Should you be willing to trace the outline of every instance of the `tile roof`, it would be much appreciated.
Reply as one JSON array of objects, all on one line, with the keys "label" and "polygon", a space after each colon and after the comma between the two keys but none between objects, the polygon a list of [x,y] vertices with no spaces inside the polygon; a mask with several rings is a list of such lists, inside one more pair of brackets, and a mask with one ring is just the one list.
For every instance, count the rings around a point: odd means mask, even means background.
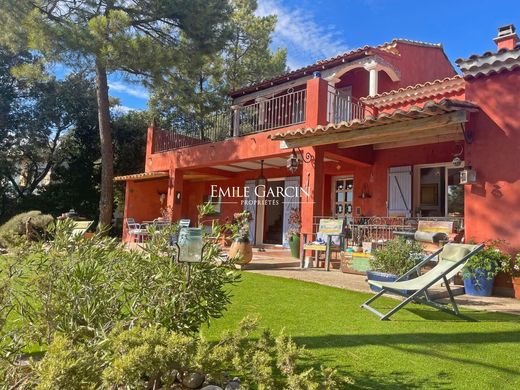
[{"label": "tile roof", "polygon": [[381,108],[393,105],[416,101],[421,99],[432,98],[445,95],[448,93],[463,91],[465,88],[465,83],[463,79],[460,75],[454,76],[427,82],[385,92],[372,96],[360,98],[360,101],[366,104],[377,108]]},{"label": "tile roof", "polygon": [[140,181],[156,179],[168,178],[170,173],[166,172],[144,172],[146,173],[129,174],[131,175],[118,176],[114,178],[114,181],[129,181],[133,180]]},{"label": "tile roof", "polygon": [[344,61],[350,57],[370,55],[372,51],[375,52],[381,51],[393,54],[399,54],[395,46],[399,43],[434,48],[442,48],[442,44],[436,43],[430,43],[399,38],[376,46],[372,46],[366,45],[325,59],[319,60],[310,65],[293,70],[272,78],[263,80],[256,83],[228,93],[232,97],[237,97],[251,92],[258,89],[262,89],[272,85],[278,84],[305,75],[312,74],[312,72],[322,70],[333,66]]},{"label": "tile roof", "polygon": [[434,116],[461,110],[472,111],[478,110],[478,106],[470,102],[466,101],[450,99],[443,99],[438,102],[431,100],[426,102],[420,106],[413,106],[406,110],[397,109],[389,113],[381,113],[376,116],[368,116],[363,119],[355,119],[349,122],[331,123],[327,125],[322,125],[312,128],[302,128],[276,133],[268,137],[274,140],[285,140],[316,136],[332,132],[342,132],[367,128]]},{"label": "tile roof", "polygon": [[459,58],[455,62],[461,70],[465,78],[470,78],[499,73],[505,71],[511,71],[520,68],[520,43],[512,49],[501,49],[496,52],[486,52],[481,55],[477,55],[475,54],[466,59]]}]

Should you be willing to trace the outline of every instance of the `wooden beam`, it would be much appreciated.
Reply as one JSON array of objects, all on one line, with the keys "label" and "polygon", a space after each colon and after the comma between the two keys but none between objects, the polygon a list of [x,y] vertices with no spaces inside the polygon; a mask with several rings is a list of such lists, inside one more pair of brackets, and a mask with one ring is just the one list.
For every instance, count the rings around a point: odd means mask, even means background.
[{"label": "wooden beam", "polygon": [[403,122],[399,122],[371,127],[351,130],[347,127],[339,130],[332,130],[319,135],[315,134],[311,137],[306,137],[295,139],[289,139],[285,140],[281,147],[291,148],[296,147],[313,146],[337,143],[341,143],[340,146],[345,147],[351,147],[347,141],[353,142],[355,140],[379,139],[381,141],[386,137],[392,135],[405,133],[416,130],[425,130],[466,122],[468,119],[467,112],[462,110],[446,114],[438,115],[434,115],[424,118],[407,120]]},{"label": "wooden beam", "polygon": [[392,142],[388,142],[377,144],[373,146],[375,150],[378,150],[395,148],[411,146],[427,144],[433,144],[442,142],[457,141],[464,140],[464,137],[462,133],[454,133],[452,134],[445,134],[432,137],[417,138],[409,140],[398,141]]},{"label": "wooden beam", "polygon": [[459,124],[455,124],[446,126],[426,129],[412,130],[397,133],[375,136],[338,144],[338,148],[349,148],[366,145],[374,145],[382,143],[405,141],[422,138],[451,134],[462,133]]}]

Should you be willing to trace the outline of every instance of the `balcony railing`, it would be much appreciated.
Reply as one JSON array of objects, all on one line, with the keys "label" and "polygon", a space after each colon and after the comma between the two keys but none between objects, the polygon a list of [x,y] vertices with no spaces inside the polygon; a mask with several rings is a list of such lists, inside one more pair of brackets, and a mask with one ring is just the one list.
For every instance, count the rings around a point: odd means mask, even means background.
[{"label": "balcony railing", "polygon": [[185,124],[172,130],[154,128],[152,153],[158,153],[181,148],[220,141],[232,137],[237,137],[249,134],[305,123],[306,97],[306,90],[291,91],[286,94],[268,99],[257,100],[255,103],[243,106],[234,106],[233,109],[211,115],[203,120],[198,120],[191,124]]},{"label": "balcony railing", "polygon": [[350,96],[341,95],[339,91],[328,91],[327,108],[327,118],[329,123],[339,123],[344,121],[347,122],[357,119],[362,120],[365,116],[365,106]]}]

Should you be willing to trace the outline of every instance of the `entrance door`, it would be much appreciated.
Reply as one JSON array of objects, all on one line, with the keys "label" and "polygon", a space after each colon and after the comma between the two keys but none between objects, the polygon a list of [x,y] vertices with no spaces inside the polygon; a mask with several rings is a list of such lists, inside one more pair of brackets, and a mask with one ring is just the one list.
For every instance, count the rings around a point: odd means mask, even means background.
[{"label": "entrance door", "polygon": [[289,177],[285,179],[285,190],[284,205],[283,228],[283,234],[282,238],[284,247],[288,247],[289,246],[287,234],[291,227],[290,220],[290,216],[293,209],[299,210],[299,203],[300,177]]},{"label": "entrance door", "polygon": [[333,214],[335,218],[341,218],[345,220],[347,224],[352,222],[353,218],[352,216],[353,212],[353,199],[354,181],[352,176],[335,177],[332,184],[333,186],[332,190],[333,196],[332,202],[333,208]]},{"label": "entrance door", "polygon": [[266,244],[270,244],[281,245],[282,243],[283,232],[284,202],[283,194],[284,184],[284,180],[278,180],[274,181],[268,181],[266,188],[265,202],[264,227],[264,237],[263,242]]}]

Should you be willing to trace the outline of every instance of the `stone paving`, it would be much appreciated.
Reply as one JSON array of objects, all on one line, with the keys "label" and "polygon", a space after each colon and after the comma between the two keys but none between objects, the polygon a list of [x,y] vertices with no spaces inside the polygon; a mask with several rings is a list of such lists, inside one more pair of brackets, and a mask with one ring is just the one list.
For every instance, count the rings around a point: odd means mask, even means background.
[{"label": "stone paving", "polygon": [[[366,281],[366,276],[342,273],[338,270],[332,270],[328,272],[323,269],[316,268],[306,269],[300,269],[298,260],[290,257],[287,251],[277,250],[269,250],[265,252],[255,252],[252,262],[242,269],[249,272],[281,277],[316,283],[349,290],[363,292],[371,292]],[[462,307],[475,310],[482,310],[508,313],[520,315],[520,301],[513,298],[493,296],[491,297],[476,297],[463,294],[456,297],[457,303]]]}]

